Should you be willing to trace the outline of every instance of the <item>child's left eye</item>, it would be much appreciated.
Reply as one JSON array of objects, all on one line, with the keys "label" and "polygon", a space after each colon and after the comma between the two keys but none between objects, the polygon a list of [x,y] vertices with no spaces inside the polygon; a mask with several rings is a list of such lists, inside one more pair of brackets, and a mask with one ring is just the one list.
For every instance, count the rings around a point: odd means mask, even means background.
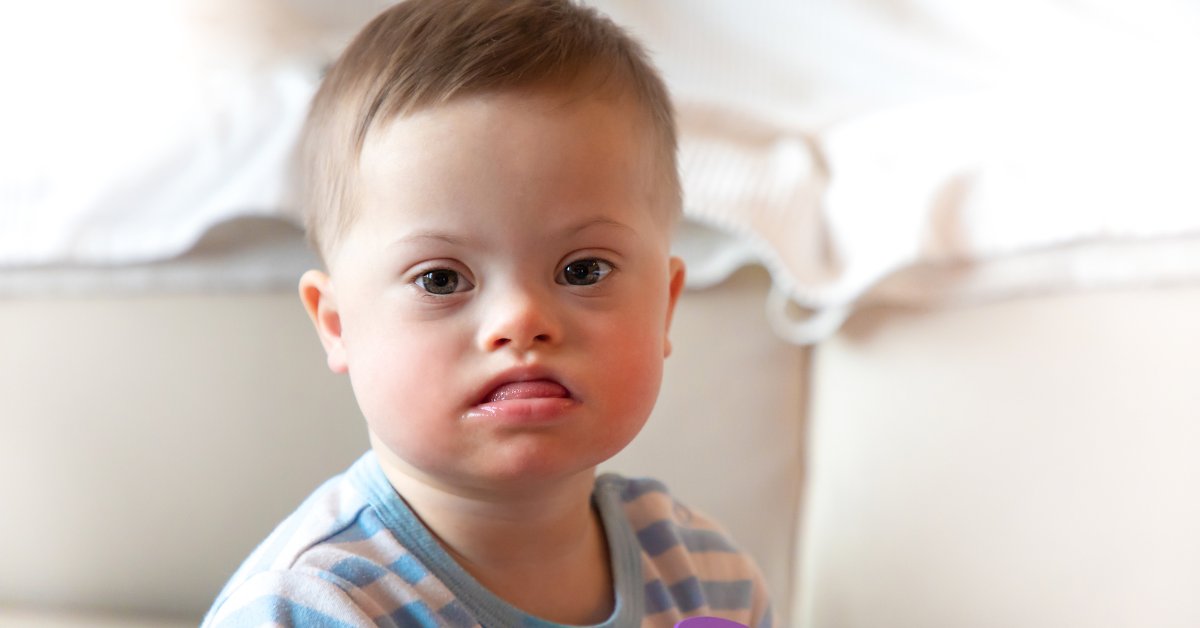
[{"label": "child's left eye", "polygon": [[571,285],[583,286],[596,284],[607,276],[613,269],[611,264],[603,260],[595,258],[586,258],[571,262],[564,267],[559,278],[559,283]]}]

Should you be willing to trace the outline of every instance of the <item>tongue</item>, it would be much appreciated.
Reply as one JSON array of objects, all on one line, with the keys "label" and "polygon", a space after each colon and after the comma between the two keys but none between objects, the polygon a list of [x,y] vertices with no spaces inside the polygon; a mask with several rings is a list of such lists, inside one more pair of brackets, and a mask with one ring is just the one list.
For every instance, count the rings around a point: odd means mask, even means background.
[{"label": "tongue", "polygon": [[568,391],[560,385],[552,381],[546,380],[535,380],[533,381],[514,382],[502,385],[493,390],[484,401],[487,402],[494,402],[518,399],[543,398],[563,398],[568,397]]}]

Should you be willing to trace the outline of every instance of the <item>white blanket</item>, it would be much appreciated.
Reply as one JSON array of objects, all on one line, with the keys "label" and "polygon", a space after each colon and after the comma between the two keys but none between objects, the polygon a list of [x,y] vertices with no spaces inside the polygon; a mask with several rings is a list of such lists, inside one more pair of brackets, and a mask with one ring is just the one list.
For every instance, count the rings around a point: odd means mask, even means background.
[{"label": "white blanket", "polygon": [[128,264],[168,259],[189,250],[214,225],[244,216],[296,218],[287,201],[291,152],[323,67],[367,19],[387,3],[380,0],[342,0],[338,2],[294,2],[290,0],[113,0],[109,2],[16,0],[0,4],[0,73],[7,86],[0,127],[0,268]]},{"label": "white blanket", "polygon": [[[1191,281],[1200,277],[1200,123],[1200,6],[1179,0],[1137,2],[1025,0],[759,0],[747,4],[718,0],[591,0],[644,40],[669,81],[680,111],[682,164],[688,219],[679,241],[695,286],[715,283],[744,263],[763,263],[771,270],[777,288],[769,310],[782,333],[799,342],[816,341],[833,331],[853,309],[872,302],[941,303],[1083,287]],[[13,2],[0,8],[3,74],[14,88],[0,125],[0,268],[145,262],[179,256],[215,224],[245,215],[294,217],[285,201],[286,161],[322,63],[381,2],[329,3],[274,0],[120,0],[102,5],[78,0],[61,3]]]},{"label": "white blanket", "polygon": [[718,0],[603,0],[599,4],[646,39],[670,80],[681,113],[683,170],[689,217],[738,238],[723,242],[715,233],[689,245],[696,228],[685,231],[685,251],[694,250],[693,274],[706,283],[753,259],[770,267],[777,287],[769,311],[780,330],[796,342],[813,342],[833,332],[854,308],[877,301],[926,305],[1086,287],[1200,280],[1200,80],[1200,4],[1162,0],[1135,3],[959,0],[761,0],[749,5]]}]

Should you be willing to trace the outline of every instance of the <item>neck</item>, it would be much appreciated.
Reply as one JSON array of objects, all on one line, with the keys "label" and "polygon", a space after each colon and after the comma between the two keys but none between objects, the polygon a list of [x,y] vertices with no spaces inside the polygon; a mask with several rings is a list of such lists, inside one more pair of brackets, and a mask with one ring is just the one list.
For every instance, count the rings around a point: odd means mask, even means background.
[{"label": "neck", "polygon": [[425,482],[401,472],[388,472],[388,478],[421,520],[455,556],[480,565],[510,565],[528,562],[543,564],[545,559],[559,556],[577,546],[598,524],[590,500],[594,480],[591,472],[582,473],[555,486],[532,492],[508,493],[489,493],[477,490],[468,491]]},{"label": "neck", "polygon": [[[595,623],[606,619],[613,606],[612,579],[607,544],[598,512],[590,505],[595,475],[593,469],[530,490],[484,490],[477,487],[466,488],[433,482],[397,465],[383,464],[388,479],[452,558],[492,593],[524,611],[544,619],[566,623]],[[553,599],[547,599],[546,591],[554,591]]]}]

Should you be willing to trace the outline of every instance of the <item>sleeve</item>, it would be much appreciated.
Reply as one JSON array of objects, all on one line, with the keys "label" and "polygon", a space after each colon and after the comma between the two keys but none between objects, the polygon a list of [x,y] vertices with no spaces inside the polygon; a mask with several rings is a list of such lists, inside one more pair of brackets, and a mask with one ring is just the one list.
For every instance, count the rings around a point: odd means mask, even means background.
[{"label": "sleeve", "polygon": [[622,496],[626,512],[645,558],[646,604],[648,613],[671,611],[686,616],[716,616],[752,628],[773,627],[774,623],[766,579],[753,557],[738,547],[726,529],[715,520],[675,499],[660,483],[634,480],[622,489]]},{"label": "sleeve", "polygon": [[754,628],[773,628],[774,624],[773,610],[770,602],[768,590],[764,575],[753,560],[747,555],[750,566],[753,571],[753,587],[751,609],[751,621],[750,626]]},{"label": "sleeve", "polygon": [[202,624],[202,628],[243,628],[267,626],[352,628],[365,625],[375,625],[375,621],[362,609],[357,606],[345,590],[333,582],[311,574],[288,571],[268,571],[259,573],[242,583],[211,611]]},{"label": "sleeve", "polygon": [[[723,610],[728,611],[730,606],[742,609],[739,614],[750,628],[773,628],[774,621],[768,586],[764,575],[753,556],[738,546],[727,529],[716,520],[681,503],[672,496],[672,513],[682,535],[681,544],[696,552],[692,557],[700,571],[715,580],[749,583],[748,600],[743,587],[742,594],[722,600]],[[734,560],[704,560],[704,550],[715,551],[717,556],[726,551]],[[702,541],[698,533],[715,535],[712,540]]]}]

